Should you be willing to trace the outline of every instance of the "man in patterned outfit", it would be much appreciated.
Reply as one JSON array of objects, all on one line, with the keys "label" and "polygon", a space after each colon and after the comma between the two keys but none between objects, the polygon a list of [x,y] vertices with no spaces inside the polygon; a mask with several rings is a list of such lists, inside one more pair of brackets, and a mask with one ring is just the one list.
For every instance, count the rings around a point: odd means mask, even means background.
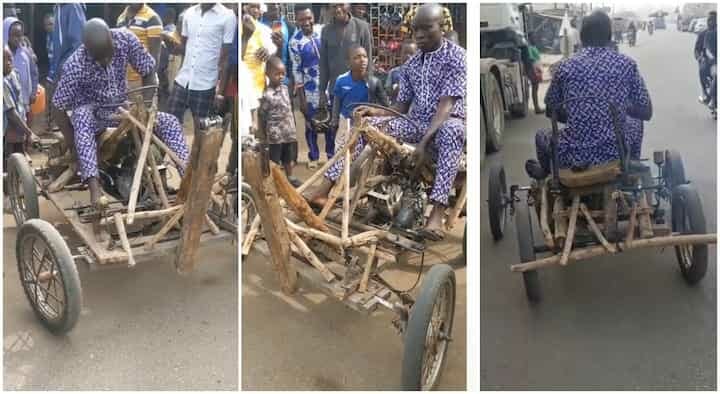
[{"label": "man in patterned outfit", "polygon": [[[356,111],[360,116],[371,116],[370,122],[379,125],[389,121],[380,130],[404,142],[417,144],[415,162],[418,167],[424,162],[430,147],[437,163],[433,188],[429,198],[433,209],[425,227],[425,237],[437,240],[443,236],[443,222],[449,193],[457,174],[459,161],[465,142],[466,55],[464,49],[442,37],[443,7],[436,4],[426,4],[418,8],[413,24],[415,40],[420,51],[409,59],[400,76],[400,87],[394,109],[407,115],[419,128],[415,127],[403,118],[389,117],[390,113],[380,109],[360,106]],[[329,169],[323,182],[308,198],[316,204],[323,203],[333,183],[341,175],[344,164],[342,160]],[[355,149],[353,160],[365,146],[361,138]]]},{"label": "man in patterned outfit", "polygon": [[[318,133],[313,127],[310,121],[319,108],[320,96],[320,58],[321,32],[323,25],[314,25],[314,16],[309,3],[297,5],[295,10],[297,29],[295,33],[290,39],[289,43],[293,77],[300,110],[305,120],[305,136],[308,147],[308,166],[312,168],[316,165],[319,158]],[[334,152],[334,141],[332,133],[325,133],[325,145],[327,154],[330,158]]]},{"label": "man in patterned outfit", "polygon": [[[599,99],[581,99],[569,102],[559,114],[560,121],[567,124],[558,137],[559,168],[582,169],[619,159],[619,155],[608,103],[612,102],[618,110],[619,120],[632,159],[639,159],[641,151],[643,128],[642,122],[650,119],[652,115],[651,101],[643,79],[634,60],[610,48],[612,31],[610,19],[604,12],[596,11],[584,19],[581,34],[583,50],[559,64],[545,98],[546,112],[549,116],[554,108],[560,110],[560,103],[573,98],[591,96]],[[527,174],[536,179],[544,179],[551,171],[550,163],[551,153],[551,129],[540,129],[536,135],[536,146],[538,161],[528,159],[526,166]]]},{"label": "man in patterned outfit", "polygon": [[[81,179],[89,185],[91,197],[91,202],[94,206],[101,195],[101,191],[98,179],[97,147],[96,136],[107,127],[116,127],[120,121],[111,118],[118,108],[107,104],[121,103],[127,100],[126,70],[129,63],[142,76],[143,86],[156,84],[155,62],[134,34],[126,30],[118,29],[110,30],[102,19],[94,18],[86,23],[83,33],[83,43],[64,63],[62,73],[53,97],[53,104],[57,109],[58,123],[69,147],[74,144]],[[187,161],[188,149],[179,121],[175,116],[158,111],[154,131],[178,156],[183,162]],[[73,111],[69,117],[66,111]],[[184,168],[178,168],[182,175]]]}]

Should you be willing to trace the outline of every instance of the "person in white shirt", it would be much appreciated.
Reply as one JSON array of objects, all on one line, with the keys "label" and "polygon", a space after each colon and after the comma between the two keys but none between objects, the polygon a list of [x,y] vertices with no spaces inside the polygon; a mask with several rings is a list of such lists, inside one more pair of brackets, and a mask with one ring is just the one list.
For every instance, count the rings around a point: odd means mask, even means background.
[{"label": "person in white shirt", "polygon": [[177,51],[184,56],[183,63],[176,76],[168,103],[168,112],[174,115],[182,122],[187,108],[191,110],[196,132],[198,129],[198,120],[209,116],[212,108],[219,108],[224,99],[222,92],[216,89],[218,84],[225,79],[228,63],[228,54],[235,35],[237,19],[233,11],[218,3],[202,3],[189,8],[184,12],[181,33],[182,42]]}]

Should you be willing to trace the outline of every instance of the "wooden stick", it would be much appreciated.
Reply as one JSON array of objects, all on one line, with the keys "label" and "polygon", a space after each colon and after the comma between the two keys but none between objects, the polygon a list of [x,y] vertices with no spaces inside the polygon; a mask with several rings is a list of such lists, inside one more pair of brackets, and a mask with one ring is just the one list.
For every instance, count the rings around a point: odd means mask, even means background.
[{"label": "wooden stick", "polygon": [[327,282],[331,282],[335,279],[335,275],[321,262],[317,256],[297,234],[292,229],[288,228],[288,232],[293,243],[297,247],[300,252],[310,264],[314,266],[322,274],[324,278]]},{"label": "wooden stick", "polygon": [[640,209],[639,218],[640,238],[649,238],[653,237],[654,233],[652,228],[652,224],[650,214],[652,211],[649,206],[645,190],[639,194],[639,207]]},{"label": "wooden stick", "polygon": [[554,204],[553,213],[555,224],[555,239],[558,243],[559,246],[563,246],[567,235],[567,218],[558,214],[564,210],[564,201],[562,197],[559,196],[555,198]]},{"label": "wooden stick", "polygon": [[[356,184],[355,189],[352,194],[352,197],[349,210],[349,217],[352,218],[355,210],[359,202],[366,190],[365,184],[369,175],[375,159],[375,151],[373,148],[370,152],[366,162],[367,164],[362,168],[360,177]],[[349,182],[346,184],[349,186]]]},{"label": "wooden stick", "polygon": [[219,228],[210,217],[208,214],[205,214],[205,221],[208,226],[208,227],[213,234],[216,235],[220,233],[220,229]]},{"label": "wooden stick", "polygon": [[350,148],[354,146],[358,139],[360,134],[360,128],[355,126],[355,129],[348,140],[343,148],[336,152],[334,156],[327,162],[309,178],[299,187],[297,189],[298,193],[301,193],[310,186],[315,183],[315,181],[324,175],[324,173],[350,150]]},{"label": "wooden stick", "polygon": [[631,244],[633,242],[637,225],[637,205],[633,205],[631,209],[629,220],[629,224],[627,230],[625,241],[627,244]]},{"label": "wooden stick", "polygon": [[367,287],[369,279],[371,269],[375,259],[375,255],[377,248],[377,243],[372,243],[367,257],[363,273],[362,278],[359,285],[359,291],[363,293],[367,292]]},{"label": "wooden stick", "polygon": [[179,209],[151,239],[145,244],[145,248],[148,250],[152,249],[159,240],[166,235],[169,230],[175,226],[183,215],[184,213],[184,209]]},{"label": "wooden stick", "polygon": [[550,229],[548,222],[548,204],[549,206],[547,195],[548,190],[547,187],[547,183],[543,181],[540,189],[541,197],[540,222],[543,235],[546,246],[551,249],[554,249],[554,242],[553,235]]},{"label": "wooden stick", "polygon": [[345,187],[343,193],[344,198],[343,203],[343,211],[342,228],[341,237],[343,241],[347,240],[349,231],[350,211],[350,163],[351,155],[349,149],[345,153],[345,164],[344,168],[345,182]]},{"label": "wooden stick", "polygon": [[258,232],[260,228],[261,220],[260,216],[256,215],[243,241],[242,254],[244,256],[248,255],[251,247],[254,242]]},{"label": "wooden stick", "polygon": [[127,211],[128,211],[126,219],[128,224],[133,224],[135,212],[143,172],[145,169],[147,157],[151,141],[152,130],[151,126],[154,125],[156,114],[156,112],[154,105],[151,109],[146,128],[144,131],[143,141],[140,153],[138,158],[131,188]]},{"label": "wooden stick", "polygon": [[[185,164],[161,139],[152,133],[151,134],[152,140],[164,153],[168,155],[175,164],[180,167],[183,167]],[[144,125],[127,111],[122,108],[119,109],[123,116],[127,117],[141,132],[145,133],[145,125]]]},{"label": "wooden stick", "polygon": [[123,248],[127,254],[128,258],[128,266],[133,268],[136,264],[134,259],[123,221],[120,212],[114,214],[115,222],[116,227],[120,238],[121,244]]},{"label": "wooden stick", "polygon": [[275,183],[275,187],[279,195],[296,214],[306,223],[311,227],[323,231],[327,231],[327,228],[323,220],[314,214],[306,199],[301,196],[289,182],[286,177],[283,170],[277,165],[271,162],[271,171],[272,177]]},{"label": "wooden stick", "polygon": [[[158,210],[137,212],[135,215],[135,218],[141,220],[148,219],[161,218],[168,217],[172,215],[177,211],[182,209],[183,205],[178,205],[166,209]],[[116,220],[114,216],[106,219],[107,223],[112,223]],[[126,217],[126,214],[120,214],[123,219]]]},{"label": "wooden stick", "polygon": [[617,251],[615,247],[609,243],[602,233],[599,227],[595,221],[592,217],[587,207],[584,203],[580,203],[580,209],[584,216],[586,221],[590,226],[596,237],[607,251],[610,253],[616,253]]},{"label": "wooden stick", "polygon": [[564,248],[560,260],[560,264],[564,266],[567,265],[568,259],[573,245],[576,227],[579,205],[580,195],[574,195],[571,207],[571,212],[569,222],[567,237],[565,241]]},{"label": "wooden stick", "polygon": [[340,194],[344,189],[345,182],[344,181],[345,177],[345,173],[343,172],[337,183],[336,182],[333,186],[328,196],[328,199],[319,216],[319,218],[324,221],[327,215],[335,204]]},{"label": "wooden stick", "polygon": [[59,191],[71,180],[75,173],[75,164],[72,164],[62,172],[47,188],[49,193],[54,193]]},{"label": "wooden stick", "polygon": [[[717,234],[694,234],[692,235],[675,235],[638,240],[630,242],[622,242],[618,245],[621,251],[651,247],[658,247],[673,246],[693,244],[713,244],[717,243]],[[512,265],[510,271],[517,272],[524,272],[558,264],[560,260],[560,255],[554,255],[549,257],[525,263]],[[570,255],[570,261],[578,261],[608,254],[609,253],[604,246],[593,246],[573,251]]]}]

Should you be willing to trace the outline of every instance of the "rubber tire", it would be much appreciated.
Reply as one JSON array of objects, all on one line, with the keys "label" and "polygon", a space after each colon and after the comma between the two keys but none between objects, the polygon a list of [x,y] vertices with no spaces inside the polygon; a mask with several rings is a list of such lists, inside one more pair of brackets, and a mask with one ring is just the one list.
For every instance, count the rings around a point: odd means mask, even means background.
[{"label": "rubber tire", "polygon": [[677,186],[682,185],[687,183],[682,158],[679,152],[675,150],[666,150],[665,155],[665,166],[663,174],[672,191]]},{"label": "rubber tire", "polygon": [[[672,204],[672,231],[687,234],[706,234],[706,223],[701,201],[697,190],[690,184],[677,186],[673,189]],[[675,247],[676,255],[683,277],[688,284],[692,285],[696,284],[706,275],[708,262],[708,246],[704,244],[698,244],[693,246],[693,262],[689,269],[682,265],[680,247]],[[688,229],[684,228],[684,216],[688,216],[690,228]]]},{"label": "rubber tire", "polygon": [[[486,149],[487,153],[493,153],[501,150],[503,144],[502,139],[505,129],[504,105],[499,83],[495,76],[489,77],[487,110],[487,117],[486,121],[488,126],[486,130]],[[499,124],[498,127],[495,127],[496,118]]]},{"label": "rubber tire", "polygon": [[[255,195],[250,185],[242,181],[241,186],[241,195],[248,195],[255,205]],[[242,228],[243,224],[240,220],[240,213],[241,207],[239,207],[238,214],[238,228],[241,235],[241,239],[243,239],[243,236],[246,229]],[[255,207],[255,209],[255,215],[257,212]],[[253,222],[249,222],[249,226],[250,224]],[[254,216],[253,214],[249,216]]]},{"label": "rubber tire", "polygon": [[16,258],[19,277],[22,285],[22,275],[21,264],[23,264],[22,255],[22,247],[24,239],[31,234],[35,234],[45,242],[54,259],[62,277],[65,300],[65,312],[62,319],[57,321],[49,321],[33,304],[31,296],[26,287],[22,286],[26,296],[36,315],[44,326],[52,333],[56,335],[66,334],[74,328],[79,318],[83,303],[81,283],[76,266],[68,245],[55,227],[42,219],[30,219],[20,226],[16,241]]},{"label": "rubber tire", "polygon": [[485,123],[485,118],[482,107],[480,113],[480,144],[481,148],[478,154],[481,168],[486,156],[486,154],[489,149],[488,144],[487,129]]},{"label": "rubber tire", "polygon": [[529,111],[529,94],[530,86],[526,71],[523,65],[521,65],[521,75],[523,91],[523,102],[518,104],[510,105],[510,111],[511,115],[515,118],[525,118]]},{"label": "rubber tire", "polygon": [[[445,264],[439,264],[431,267],[424,277],[415,303],[410,311],[410,315],[404,337],[402,371],[402,390],[409,391],[415,391],[420,390],[422,383],[422,366],[427,330],[432,314],[434,304],[443,283],[450,281],[452,285],[452,312],[449,324],[450,325],[448,333],[452,333],[456,295],[456,285],[455,274],[451,267]],[[435,383],[440,380],[449,349],[449,342],[442,360],[442,364]]]},{"label": "rubber tire", "polygon": [[463,242],[462,257],[463,255],[462,261],[462,265],[465,266],[467,265],[467,221],[465,224],[463,236]]},{"label": "rubber tire", "polygon": [[489,170],[488,193],[488,214],[491,232],[494,240],[498,241],[502,239],[504,235],[504,227],[501,221],[505,220],[506,207],[502,197],[507,195],[507,188],[505,172],[501,164],[494,164]]},{"label": "rubber tire", "polygon": [[[520,259],[522,263],[530,262],[536,260],[536,256],[534,248],[533,227],[532,228],[531,212],[526,201],[519,201],[515,207],[515,221]],[[537,270],[528,271],[522,272],[523,280],[527,298],[529,302],[534,303],[540,302],[542,297],[539,276]]]},{"label": "rubber tire", "polygon": [[[16,172],[21,182],[24,194],[26,220],[39,218],[39,203],[37,189],[32,169],[25,156],[20,153],[12,153],[8,160],[8,177],[11,172]],[[13,216],[16,222],[17,227],[21,226],[24,222],[19,222],[13,211]]]}]

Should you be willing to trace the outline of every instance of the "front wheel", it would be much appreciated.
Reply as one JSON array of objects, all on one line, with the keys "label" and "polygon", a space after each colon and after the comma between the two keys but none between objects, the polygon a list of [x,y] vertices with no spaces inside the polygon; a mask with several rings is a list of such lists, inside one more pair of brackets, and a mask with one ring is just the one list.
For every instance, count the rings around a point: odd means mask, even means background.
[{"label": "front wheel", "polygon": [[456,287],[455,274],[449,265],[440,264],[432,267],[425,276],[417,299],[411,310],[404,339],[404,350],[402,372],[402,390],[430,390],[436,387],[447,356],[447,351],[451,336],[455,307]]},{"label": "front wheel", "polygon": [[[534,241],[531,216],[531,212],[526,201],[521,201],[516,204],[515,215],[515,221],[517,234],[519,255],[522,263],[534,261],[536,257],[534,246]],[[541,290],[539,276],[537,270],[531,270],[522,272],[527,299],[531,302],[535,303],[541,301]]]},{"label": "front wheel", "polygon": [[13,153],[8,160],[8,177],[9,197],[12,211],[17,226],[21,226],[25,221],[39,217],[39,203],[37,190],[35,181],[31,166],[25,156],[20,153]]},{"label": "front wheel", "polygon": [[19,230],[16,242],[16,256],[20,280],[26,296],[40,321],[50,331],[55,334],[64,334],[72,330],[78,321],[82,305],[82,291],[79,275],[71,253],[65,241],[56,228],[49,223],[39,219],[31,219],[24,223]]},{"label": "front wheel", "polygon": [[[672,202],[672,231],[684,234],[706,234],[706,225],[705,218],[703,213],[701,201],[697,191],[691,184],[677,186],[673,191]],[[676,255],[682,274],[687,283],[692,285],[697,283],[706,275],[708,262],[708,246],[703,244],[696,245],[680,245],[675,247]]]},{"label": "front wheel", "polygon": [[503,238],[507,215],[506,203],[508,199],[508,193],[504,168],[498,164],[494,164],[490,169],[489,173],[488,196],[488,215],[491,232],[494,240],[497,241]]}]

